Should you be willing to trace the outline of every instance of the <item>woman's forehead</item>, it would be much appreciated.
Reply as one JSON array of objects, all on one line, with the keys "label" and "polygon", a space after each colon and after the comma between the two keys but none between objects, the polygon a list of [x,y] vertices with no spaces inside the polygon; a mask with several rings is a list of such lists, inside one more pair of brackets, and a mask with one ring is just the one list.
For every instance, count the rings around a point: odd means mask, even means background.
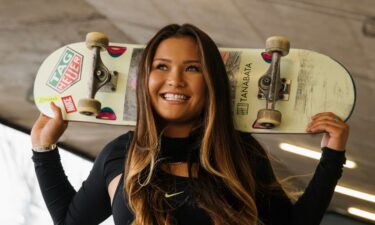
[{"label": "woman's forehead", "polygon": [[195,60],[200,59],[199,47],[195,40],[190,37],[186,36],[178,37],[180,36],[176,37],[171,37],[166,39],[162,41],[156,49],[155,56],[154,54],[154,59],[160,58],[169,59],[176,57],[190,57]]}]

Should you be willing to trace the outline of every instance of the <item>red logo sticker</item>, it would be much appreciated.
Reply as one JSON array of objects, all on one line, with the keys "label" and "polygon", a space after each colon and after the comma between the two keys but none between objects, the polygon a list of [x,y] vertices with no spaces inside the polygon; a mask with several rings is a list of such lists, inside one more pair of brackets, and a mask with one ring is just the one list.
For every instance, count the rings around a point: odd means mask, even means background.
[{"label": "red logo sticker", "polygon": [[72,113],[77,111],[75,104],[73,100],[72,96],[66,96],[61,98],[64,105],[65,109],[67,113]]}]

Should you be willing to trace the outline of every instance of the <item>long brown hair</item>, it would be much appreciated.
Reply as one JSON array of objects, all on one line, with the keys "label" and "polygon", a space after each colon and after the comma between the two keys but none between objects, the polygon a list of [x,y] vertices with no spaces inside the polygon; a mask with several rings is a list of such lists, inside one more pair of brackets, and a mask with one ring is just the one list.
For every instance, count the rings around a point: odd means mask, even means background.
[{"label": "long brown hair", "polygon": [[[171,224],[171,213],[167,209],[167,204],[162,196],[162,189],[156,173],[159,167],[159,137],[163,128],[158,122],[158,117],[152,109],[148,89],[148,80],[154,55],[159,44],[164,40],[171,37],[189,37],[196,41],[201,55],[202,70],[207,89],[206,103],[200,119],[200,128],[199,171],[197,179],[191,179],[193,194],[198,206],[207,212],[215,225],[227,225],[232,224],[253,225],[259,222],[255,198],[258,185],[255,181],[249,153],[261,148],[249,134],[248,140],[254,144],[244,145],[240,136],[234,127],[231,110],[231,101],[229,80],[220,54],[217,47],[210,37],[202,31],[194,26],[189,24],[179,25],[172,24],[163,28],[148,42],[139,65],[137,76],[137,123],[125,164],[125,175],[124,190],[128,197],[129,205],[135,216],[133,225],[151,225],[155,220],[159,225]],[[236,202],[228,202],[228,193]],[[189,173],[191,177],[191,165],[189,165]]]}]

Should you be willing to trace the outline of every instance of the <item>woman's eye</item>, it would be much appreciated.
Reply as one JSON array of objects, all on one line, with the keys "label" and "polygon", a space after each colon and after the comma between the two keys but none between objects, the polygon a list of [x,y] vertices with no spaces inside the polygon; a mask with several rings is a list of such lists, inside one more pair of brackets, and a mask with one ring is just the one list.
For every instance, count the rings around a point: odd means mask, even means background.
[{"label": "woman's eye", "polygon": [[200,72],[200,68],[197,66],[188,66],[186,70],[186,71],[191,72]]},{"label": "woman's eye", "polygon": [[156,69],[166,71],[167,70],[167,66],[164,64],[158,64],[157,66],[156,64]]}]

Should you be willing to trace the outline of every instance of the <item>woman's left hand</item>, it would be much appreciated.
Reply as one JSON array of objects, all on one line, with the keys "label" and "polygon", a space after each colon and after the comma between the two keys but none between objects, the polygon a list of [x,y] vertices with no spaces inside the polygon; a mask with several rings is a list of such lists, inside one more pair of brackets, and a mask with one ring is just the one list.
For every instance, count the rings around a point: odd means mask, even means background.
[{"label": "woman's left hand", "polygon": [[321,143],[321,147],[327,147],[339,151],[344,151],[345,149],[349,134],[349,126],[344,122],[340,118],[334,114],[330,112],[326,112],[322,113],[319,113],[312,117],[312,120],[309,124],[306,130],[311,133],[316,133],[325,132]]}]

